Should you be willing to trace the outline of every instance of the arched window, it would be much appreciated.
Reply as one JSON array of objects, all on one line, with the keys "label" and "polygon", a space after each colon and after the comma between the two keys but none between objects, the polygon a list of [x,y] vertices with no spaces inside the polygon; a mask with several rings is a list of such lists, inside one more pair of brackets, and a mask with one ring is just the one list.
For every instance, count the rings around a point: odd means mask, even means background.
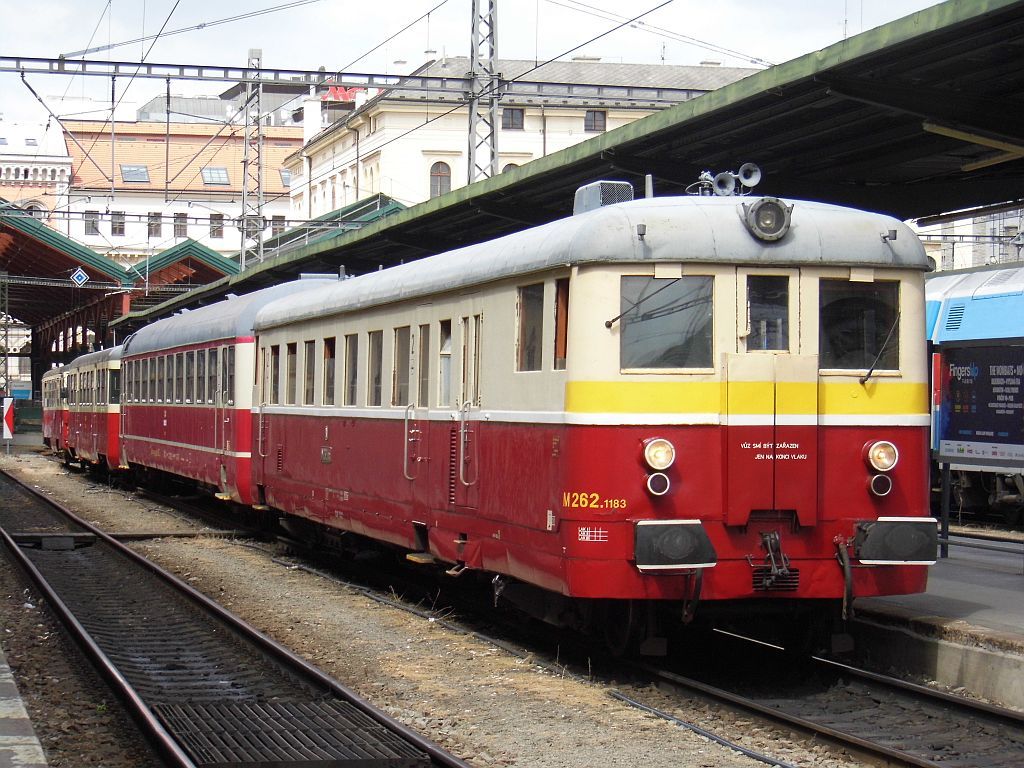
[{"label": "arched window", "polygon": [[451,170],[449,165],[441,161],[437,161],[431,166],[430,173],[430,198],[438,197],[451,191]]}]

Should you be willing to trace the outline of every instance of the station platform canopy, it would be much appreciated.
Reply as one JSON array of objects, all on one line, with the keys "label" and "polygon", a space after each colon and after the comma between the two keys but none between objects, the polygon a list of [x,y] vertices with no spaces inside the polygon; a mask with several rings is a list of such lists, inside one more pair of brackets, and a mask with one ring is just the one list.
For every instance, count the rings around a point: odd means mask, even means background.
[{"label": "station platform canopy", "polygon": [[0,200],[0,282],[10,318],[31,327],[33,368],[42,370],[89,350],[98,341],[105,342],[112,323],[132,310],[151,306],[238,272],[238,264],[195,241],[187,240],[128,269],[44,224],[16,205]]},{"label": "station platform canopy", "polygon": [[649,173],[656,195],[682,194],[705,171],[735,171],[745,162],[757,163],[764,175],[755,193],[852,205],[913,219],[964,209],[1024,206],[1024,67],[1024,2],[1018,0],[951,0],[766,70],[564,150],[333,237],[301,245],[199,290],[122,321],[131,325],[215,300],[227,292],[242,293],[296,277],[303,272],[362,272],[485,240],[571,214],[574,192],[580,186],[601,179],[627,180],[642,196]]}]

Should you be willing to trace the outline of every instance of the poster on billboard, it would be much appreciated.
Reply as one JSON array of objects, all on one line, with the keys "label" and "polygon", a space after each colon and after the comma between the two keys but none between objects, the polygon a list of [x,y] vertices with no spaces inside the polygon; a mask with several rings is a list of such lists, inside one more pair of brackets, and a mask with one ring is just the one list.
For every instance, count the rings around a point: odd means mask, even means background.
[{"label": "poster on billboard", "polygon": [[940,401],[935,420],[938,460],[955,465],[966,465],[991,471],[1010,470],[1017,472],[1024,467],[1024,347],[1019,345],[944,347],[936,373],[941,377],[938,389]]}]

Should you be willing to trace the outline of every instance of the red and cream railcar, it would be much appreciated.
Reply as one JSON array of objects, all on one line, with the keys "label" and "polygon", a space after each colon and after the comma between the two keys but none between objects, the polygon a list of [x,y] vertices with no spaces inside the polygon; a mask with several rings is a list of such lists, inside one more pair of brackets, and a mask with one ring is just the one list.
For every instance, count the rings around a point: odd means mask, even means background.
[{"label": "red and cream railcar", "polygon": [[43,374],[41,384],[43,399],[42,426],[43,443],[54,453],[62,453],[66,446],[68,430],[68,414],[67,391],[65,382],[66,366],[51,369]]},{"label": "red and cream railcar", "polygon": [[800,604],[833,610],[853,597],[923,591],[936,544],[935,521],[928,516],[928,394],[923,332],[923,275],[930,263],[910,228],[889,217],[816,203],[752,197],[693,196],[637,200],[600,208],[507,237],[297,294],[270,304],[257,314],[258,390],[254,409],[254,478],[260,502],[341,531],[356,532],[409,549],[412,559],[495,574],[495,591],[550,617],[602,605],[618,630],[629,634],[654,604],[708,605],[774,612]]},{"label": "red and cream railcar", "polygon": [[315,286],[324,281],[304,280],[268,288],[155,322],[131,335],[123,344],[122,459],[125,464],[189,478],[211,488],[221,498],[247,504],[253,503],[250,462],[252,441],[250,412],[254,371],[252,324],[257,310],[271,300]]},{"label": "red and cream railcar", "polygon": [[120,376],[122,347],[118,346],[82,355],[67,366],[66,383],[68,395],[68,425],[66,450],[70,459],[105,467],[114,470],[121,468],[119,433],[121,385]]}]

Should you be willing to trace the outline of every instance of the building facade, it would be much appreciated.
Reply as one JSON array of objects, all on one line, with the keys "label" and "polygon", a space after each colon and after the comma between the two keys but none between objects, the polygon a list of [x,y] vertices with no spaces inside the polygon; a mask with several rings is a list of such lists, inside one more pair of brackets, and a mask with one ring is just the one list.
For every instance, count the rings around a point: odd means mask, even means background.
[{"label": "building facade", "polygon": [[936,264],[936,269],[940,271],[971,268],[995,264],[1018,262],[1022,260],[1021,224],[1024,213],[1023,209],[995,210],[967,218],[957,218],[953,215],[934,217],[938,222],[919,227],[918,231]]},{"label": "building facade", "polygon": [[[238,222],[243,210],[245,135],[243,126],[142,122],[112,124],[99,121],[65,121],[68,151],[75,171],[67,195],[69,216],[62,222],[61,232],[127,267],[191,238],[225,256],[236,259],[244,242]],[[302,128],[268,126],[263,129],[264,238],[284,230],[290,207],[288,191],[289,177],[282,160],[302,146]]]},{"label": "building facade", "polygon": [[72,160],[67,151],[61,129],[53,124],[27,124],[7,122],[0,118],[0,197],[25,209],[39,219],[49,222],[54,211],[62,210],[67,201],[67,194],[72,174]]},{"label": "building facade", "polygon": [[[346,117],[307,139],[304,148],[288,157],[284,165],[291,173],[291,215],[298,219],[310,219],[380,192],[408,206],[441,195],[468,183],[468,109],[461,94],[390,90],[375,94]],[[499,169],[502,173],[752,74],[759,70],[712,65],[690,66],[614,64],[588,59],[553,62],[538,68],[533,61],[500,60],[496,68],[508,82],[500,99],[498,135]],[[412,74],[430,77],[463,78],[470,67],[465,57],[431,61]],[[316,113],[304,120],[308,126],[320,124]],[[319,101],[309,100],[306,104],[318,110]]]}]

